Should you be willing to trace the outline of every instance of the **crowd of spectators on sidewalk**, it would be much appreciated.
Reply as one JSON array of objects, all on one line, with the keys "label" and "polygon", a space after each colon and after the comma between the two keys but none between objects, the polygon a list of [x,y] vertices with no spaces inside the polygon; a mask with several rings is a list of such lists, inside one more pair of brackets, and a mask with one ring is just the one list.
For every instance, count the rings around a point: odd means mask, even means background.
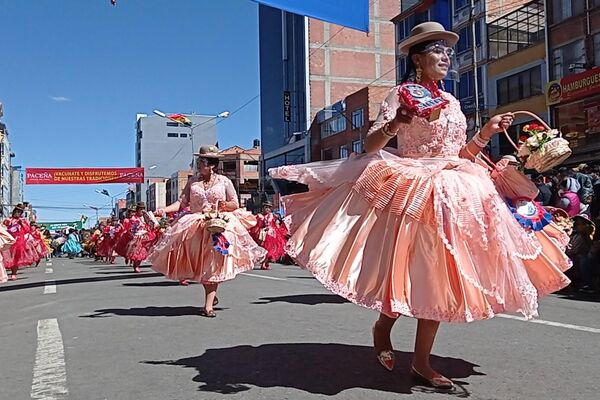
[{"label": "crowd of spectators on sidewalk", "polygon": [[573,261],[573,267],[567,273],[572,280],[572,284],[567,290],[590,294],[595,293],[600,293],[600,235],[597,228],[600,224],[600,165],[593,165],[581,164],[574,168],[563,167],[546,173],[532,176],[532,178],[539,190],[539,194],[536,200],[545,206],[562,209],[571,219],[573,224],[570,244],[567,253]]}]

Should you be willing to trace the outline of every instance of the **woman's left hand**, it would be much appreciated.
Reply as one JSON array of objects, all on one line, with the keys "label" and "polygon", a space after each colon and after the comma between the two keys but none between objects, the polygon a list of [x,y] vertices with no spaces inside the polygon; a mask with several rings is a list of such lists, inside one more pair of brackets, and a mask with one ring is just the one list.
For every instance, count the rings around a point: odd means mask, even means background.
[{"label": "woman's left hand", "polygon": [[496,115],[489,120],[481,130],[481,136],[486,139],[491,139],[492,136],[509,128],[512,124],[514,120],[514,114],[509,112],[510,113],[505,113]]},{"label": "woman's left hand", "polygon": [[222,201],[224,202],[219,202],[219,212],[225,212],[230,211],[230,202],[228,202]]}]

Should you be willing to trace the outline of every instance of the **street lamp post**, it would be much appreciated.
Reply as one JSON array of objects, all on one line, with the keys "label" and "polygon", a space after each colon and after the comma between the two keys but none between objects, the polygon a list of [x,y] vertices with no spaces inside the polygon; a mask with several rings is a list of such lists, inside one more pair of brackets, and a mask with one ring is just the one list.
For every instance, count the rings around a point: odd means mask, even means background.
[{"label": "street lamp post", "polygon": [[182,122],[178,120],[173,118],[165,113],[159,110],[155,109],[153,113],[158,116],[178,123],[189,128],[190,130],[190,138],[192,150],[192,156],[195,152],[194,141],[194,130],[198,127],[207,123],[215,119],[219,119],[220,118],[224,119],[229,117],[230,113],[229,111],[224,111],[216,115],[208,116],[206,117],[210,117],[209,119],[200,123],[193,125],[190,123],[189,125]]},{"label": "street lamp post", "polygon": [[93,210],[95,210],[96,218],[96,224],[100,223],[99,222],[99,211],[101,208],[102,207],[93,206],[85,204],[83,204],[83,206],[89,208]]}]

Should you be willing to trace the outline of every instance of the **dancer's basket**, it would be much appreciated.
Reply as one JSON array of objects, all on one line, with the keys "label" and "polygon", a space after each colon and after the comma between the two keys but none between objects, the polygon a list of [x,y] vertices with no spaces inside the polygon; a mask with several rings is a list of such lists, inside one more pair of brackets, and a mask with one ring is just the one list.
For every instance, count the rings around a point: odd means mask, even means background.
[{"label": "dancer's basket", "polygon": [[536,119],[546,130],[549,134],[557,136],[542,144],[537,150],[530,151],[524,142],[520,147],[516,145],[506,130],[504,132],[508,140],[517,151],[519,156],[526,159],[525,163],[525,167],[529,169],[534,169],[541,173],[545,172],[562,163],[571,155],[572,151],[569,146],[569,142],[563,138],[560,131],[549,127],[539,116],[527,111],[517,111],[512,114],[526,114]]},{"label": "dancer's basket", "polygon": [[507,160],[501,160],[496,164],[482,152],[480,154],[482,163],[487,167],[490,172],[491,178],[499,194],[503,197],[511,200],[524,199],[533,200],[538,196],[539,190],[533,182],[519,170],[514,166],[509,164]]},{"label": "dancer's basket", "polygon": [[214,234],[223,233],[226,228],[227,222],[224,217],[224,216],[218,213],[218,201],[215,207],[217,211],[214,213],[207,213],[205,217],[205,227],[210,233]]}]

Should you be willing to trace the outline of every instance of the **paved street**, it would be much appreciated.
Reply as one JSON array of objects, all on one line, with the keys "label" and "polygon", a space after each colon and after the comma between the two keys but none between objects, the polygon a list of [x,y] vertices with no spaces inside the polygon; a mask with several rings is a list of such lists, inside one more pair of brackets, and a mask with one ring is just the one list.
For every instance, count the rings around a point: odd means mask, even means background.
[{"label": "paved street", "polygon": [[446,397],[481,399],[597,399],[600,352],[600,302],[565,299],[555,296],[543,300],[541,324],[506,318],[466,325],[442,325],[435,349],[434,364],[459,384],[455,392],[446,396],[413,384],[406,374],[416,323],[410,319],[399,321],[393,334],[398,360],[395,372],[388,373],[377,364],[371,346],[371,326],[377,314],[348,303],[326,291],[304,271],[296,267],[275,265],[273,271],[253,271],[221,286],[218,319],[198,317],[202,294],[200,285],[181,287],[144,267],[142,274],[132,274],[128,268],[97,263],[87,259],[58,259],[24,271],[18,281],[1,285],[0,335],[3,372],[0,378],[1,399],[74,399],[78,400],[123,399],[318,399],[329,397],[336,399],[438,399]]}]

